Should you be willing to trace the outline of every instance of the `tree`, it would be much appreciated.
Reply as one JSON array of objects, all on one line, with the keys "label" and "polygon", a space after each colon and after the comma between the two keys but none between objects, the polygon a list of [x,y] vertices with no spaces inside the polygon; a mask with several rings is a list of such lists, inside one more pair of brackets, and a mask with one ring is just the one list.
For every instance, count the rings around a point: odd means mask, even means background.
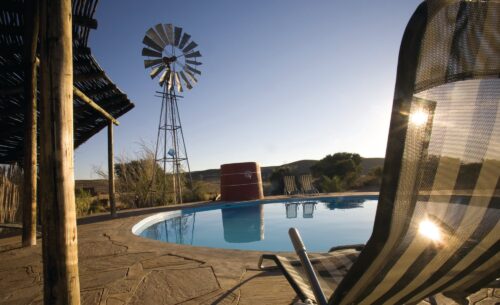
[{"label": "tree", "polygon": [[343,180],[349,175],[350,177],[354,172],[354,176],[358,176],[361,170],[361,162],[362,158],[359,154],[342,152],[340,153],[336,153],[333,155],[328,155],[319,161],[311,167],[312,174],[316,177],[326,176],[330,178],[337,176]]}]

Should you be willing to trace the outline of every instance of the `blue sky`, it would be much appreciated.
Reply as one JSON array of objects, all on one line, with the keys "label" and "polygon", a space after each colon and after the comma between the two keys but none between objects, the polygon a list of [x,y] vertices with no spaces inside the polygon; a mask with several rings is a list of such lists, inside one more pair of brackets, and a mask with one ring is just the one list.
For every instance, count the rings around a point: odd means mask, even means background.
[{"label": "blue sky", "polygon": [[[171,23],[184,28],[198,44],[203,57],[199,82],[193,90],[185,92],[184,99],[179,102],[184,134],[192,171],[215,168],[225,163],[255,161],[264,166],[281,164],[302,159],[320,159],[326,155],[341,151],[356,152],[365,157],[384,157],[400,41],[409,18],[420,2],[415,0],[395,1],[382,0],[332,1],[265,0],[253,1],[218,0],[205,1],[108,0],[99,2],[96,13],[99,28],[90,33],[90,45],[97,60],[112,80],[126,93],[137,107],[119,119],[121,125],[115,128],[115,155],[133,158],[140,150],[139,142],[154,143],[157,131],[160,100],[153,95],[159,87],[156,81],[152,81],[143,66],[142,39],[146,30],[158,23]],[[106,129],[78,148],[75,154],[75,173],[77,179],[97,178],[93,168],[106,168]]]}]

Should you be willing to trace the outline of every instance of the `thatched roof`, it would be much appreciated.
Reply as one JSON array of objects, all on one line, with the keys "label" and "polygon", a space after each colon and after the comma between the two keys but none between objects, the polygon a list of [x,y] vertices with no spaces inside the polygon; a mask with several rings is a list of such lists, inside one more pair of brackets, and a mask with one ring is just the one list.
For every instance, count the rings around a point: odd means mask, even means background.
[{"label": "thatched roof", "polygon": [[[25,101],[23,91],[24,76],[23,59],[23,21],[24,0],[0,0],[0,163],[8,163],[21,160],[23,153],[24,121],[24,113]],[[97,28],[97,22],[93,17],[98,0],[73,0],[73,46],[74,68],[74,85],[115,118],[119,117],[132,109],[134,105],[128,98],[109,78],[95,60],[88,45],[89,30]],[[96,111],[75,96],[74,101],[74,131],[75,149],[106,126],[109,122]]]}]

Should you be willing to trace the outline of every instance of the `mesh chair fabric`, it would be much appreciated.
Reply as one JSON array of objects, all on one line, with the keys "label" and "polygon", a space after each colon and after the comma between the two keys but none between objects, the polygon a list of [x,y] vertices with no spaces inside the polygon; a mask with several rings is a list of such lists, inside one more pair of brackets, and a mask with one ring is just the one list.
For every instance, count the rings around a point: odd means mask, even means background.
[{"label": "mesh chair fabric", "polygon": [[[384,176],[374,232],[366,248],[333,297],[331,304],[399,304],[416,302],[438,292],[471,291],[500,275],[500,125],[500,1],[430,1],[421,5],[410,22],[402,45]],[[415,51],[410,48],[416,48],[417,55],[414,60],[408,55]],[[423,30],[416,29],[423,19]]]}]

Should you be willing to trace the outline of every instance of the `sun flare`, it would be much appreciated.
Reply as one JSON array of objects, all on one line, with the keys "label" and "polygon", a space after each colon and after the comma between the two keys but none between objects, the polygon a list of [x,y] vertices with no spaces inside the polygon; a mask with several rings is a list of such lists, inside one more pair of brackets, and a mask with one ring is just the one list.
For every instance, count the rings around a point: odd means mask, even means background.
[{"label": "sun flare", "polygon": [[429,220],[424,220],[419,224],[419,228],[418,230],[420,234],[432,240],[437,242],[442,240],[441,235],[440,227],[433,222]]}]

